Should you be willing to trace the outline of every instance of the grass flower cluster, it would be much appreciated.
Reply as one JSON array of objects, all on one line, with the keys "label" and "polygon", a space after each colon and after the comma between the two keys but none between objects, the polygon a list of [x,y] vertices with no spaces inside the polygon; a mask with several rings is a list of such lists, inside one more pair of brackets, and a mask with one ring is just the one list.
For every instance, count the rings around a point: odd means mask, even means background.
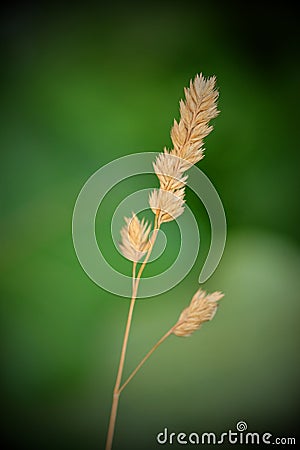
[{"label": "grass flower cluster", "polygon": [[132,294],[125,331],[116,381],[113,396],[112,407],[106,445],[106,450],[110,450],[112,445],[119,399],[121,393],[145,362],[160,345],[172,334],[181,337],[187,337],[200,328],[204,322],[212,320],[216,312],[219,301],[224,295],[220,292],[208,294],[200,289],[194,295],[188,307],[184,309],[175,325],[163,336],[147,354],[122,385],[122,377],[131,323],[140,280],[153,248],[161,224],[174,220],[184,212],[186,183],[188,178],[187,171],[204,157],[204,139],[213,129],[209,122],[219,114],[217,107],[218,92],[215,86],[216,81],[215,77],[205,78],[200,74],[190,81],[189,87],[184,89],[186,99],[180,101],[180,119],[178,123],[175,119],[171,132],[173,148],[169,150],[165,148],[163,152],[159,154],[153,164],[154,170],[158,178],[160,186],[151,192],[149,198],[149,205],[154,214],[154,221],[153,225],[144,220],[140,220],[133,212],[130,218],[125,218],[125,224],[121,231],[120,249],[125,258],[132,261]]}]

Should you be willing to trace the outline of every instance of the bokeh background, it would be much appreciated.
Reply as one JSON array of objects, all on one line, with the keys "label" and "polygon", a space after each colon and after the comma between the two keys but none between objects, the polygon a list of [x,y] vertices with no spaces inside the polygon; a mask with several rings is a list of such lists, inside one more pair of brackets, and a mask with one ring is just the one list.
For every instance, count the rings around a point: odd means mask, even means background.
[{"label": "bokeh background", "polygon": [[[297,15],[287,3],[271,7],[200,2],[89,5],[85,2],[55,6],[10,3],[3,11],[1,23],[2,59],[1,84],[1,310],[2,420],[7,448],[92,450],[104,447],[115,378],[129,300],[107,293],[92,282],[80,267],[72,245],[71,220],[76,197],[85,181],[99,168],[114,159],[134,152],[160,151],[171,144],[169,133],[185,85],[200,70],[206,76],[217,75],[220,92],[220,116],[214,121],[215,131],[206,140],[206,158],[198,164],[214,183],[224,203],[228,224],[228,242],[219,268],[204,286],[208,291],[221,290],[226,294],[215,320],[188,339],[170,337],[121,395],[114,445],[116,449],[157,449],[156,435],[166,427],[171,432],[225,432],[241,420],[247,421],[249,431],[269,432],[276,436],[296,436],[298,419],[300,260],[299,217],[299,132],[298,117],[299,89]],[[173,324],[197,288],[198,276],[209,246],[210,230],[205,210],[190,191],[186,197],[198,221],[202,239],[199,259],[183,283],[161,296],[139,301],[136,308],[125,369],[125,377],[158,339]],[[158,185],[154,177],[134,177],[113,189],[96,218],[100,246],[114,267],[129,275],[130,265],[116,252],[110,240],[109,227],[112,212],[124,196],[141,188]],[[171,253],[148,270],[158,271],[168,261],[171,265],[178,240],[177,228],[165,226]]]}]

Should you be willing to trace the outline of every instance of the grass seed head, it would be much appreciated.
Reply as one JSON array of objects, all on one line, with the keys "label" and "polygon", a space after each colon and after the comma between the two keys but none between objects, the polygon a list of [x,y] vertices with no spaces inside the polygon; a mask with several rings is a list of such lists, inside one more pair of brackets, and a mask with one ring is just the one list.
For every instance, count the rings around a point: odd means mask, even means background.
[{"label": "grass seed head", "polygon": [[151,225],[148,225],[148,222],[143,219],[140,221],[136,215],[133,212],[131,218],[124,217],[126,223],[121,230],[121,242],[119,246],[122,253],[127,259],[137,262],[142,258],[148,249],[150,244],[149,241],[149,234],[151,230]]},{"label": "grass seed head", "polygon": [[220,292],[215,292],[211,294],[206,294],[206,292],[200,289],[195,293],[192,299],[190,305],[184,309],[180,316],[173,332],[176,336],[182,336],[186,337],[191,335],[195,331],[199,329],[204,322],[212,320],[216,312],[218,305],[219,300],[225,295]]}]

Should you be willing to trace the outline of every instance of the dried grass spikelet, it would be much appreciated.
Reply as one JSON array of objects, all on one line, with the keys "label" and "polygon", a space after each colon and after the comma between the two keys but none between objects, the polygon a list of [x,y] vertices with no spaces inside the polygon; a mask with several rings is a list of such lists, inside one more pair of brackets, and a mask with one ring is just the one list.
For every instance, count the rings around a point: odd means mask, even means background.
[{"label": "dried grass spikelet", "polygon": [[160,183],[160,190],[155,190],[150,194],[149,201],[152,210],[158,218],[158,227],[161,223],[173,220],[183,213],[184,209],[184,190],[187,178],[184,172],[188,170],[191,166],[203,158],[203,139],[209,134],[213,127],[209,125],[209,121],[218,115],[217,104],[218,92],[215,88],[216,77],[205,79],[201,73],[195,77],[194,81],[191,80],[189,88],[185,88],[185,101],[180,100],[180,120],[178,124],[175,119],[171,133],[171,137],[174,147],[170,152],[166,149],[158,156],[153,164],[154,169]]},{"label": "dried grass spikelet", "polygon": [[184,209],[184,193],[185,195],[184,188],[178,189],[175,193],[171,192],[161,189],[156,189],[152,191],[149,197],[149,203],[151,208],[153,212],[158,218],[158,224],[171,221],[178,217],[183,213]]},{"label": "dried grass spikelet", "polygon": [[173,332],[176,335],[181,337],[182,336],[186,337],[191,335],[195,331],[199,329],[204,322],[212,320],[216,312],[218,305],[218,301],[225,295],[220,292],[215,292],[211,294],[206,294],[206,292],[199,289],[195,294],[192,299],[190,305],[184,309],[180,316]]},{"label": "dried grass spikelet", "polygon": [[187,175],[183,176],[182,164],[182,160],[174,155],[172,155],[164,148],[164,152],[159,154],[153,164],[154,170],[160,182],[160,188],[169,192],[173,192],[184,187],[187,179]]},{"label": "dried grass spikelet", "polygon": [[184,88],[185,96],[185,101],[180,100],[180,119],[179,124],[175,119],[171,133],[171,137],[174,147],[171,153],[183,159],[189,163],[194,164],[203,158],[203,139],[212,131],[213,127],[209,125],[209,121],[217,116],[219,112],[217,108],[218,91],[215,88],[216,79],[214,76],[207,79],[206,80],[201,73],[195,77],[194,81],[191,80],[189,88]]},{"label": "dried grass spikelet", "polygon": [[126,258],[135,262],[138,262],[143,256],[148,249],[150,244],[149,239],[149,234],[151,230],[151,225],[148,225],[148,222],[143,219],[140,221],[136,215],[133,212],[131,218],[124,217],[126,223],[121,230],[121,242],[119,246],[122,253]]}]

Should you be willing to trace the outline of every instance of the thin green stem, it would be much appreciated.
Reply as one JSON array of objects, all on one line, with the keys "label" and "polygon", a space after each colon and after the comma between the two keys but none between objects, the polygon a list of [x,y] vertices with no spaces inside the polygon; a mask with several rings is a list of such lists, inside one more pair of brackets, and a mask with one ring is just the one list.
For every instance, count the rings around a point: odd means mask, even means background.
[{"label": "thin green stem", "polygon": [[147,360],[160,345],[173,333],[174,327],[173,327],[151,348],[151,349],[141,361],[135,369],[119,389],[120,394],[123,390],[144,364]]},{"label": "thin green stem", "polygon": [[154,244],[156,240],[159,227],[157,219],[157,214],[155,217],[155,221],[153,233],[151,239],[151,243],[147,253],[144,260],[139,269],[136,281],[137,282],[136,293],[142,273],[148,261],[152,251]]},{"label": "thin green stem", "polygon": [[157,235],[157,216],[155,216],[155,221],[153,235],[151,241],[150,246],[143,262],[138,272],[138,274],[136,277],[136,269],[137,263],[133,261],[132,276],[132,297],[131,299],[123,341],[120,359],[117,375],[116,381],[113,393],[113,398],[110,418],[108,431],[106,445],[106,450],[111,450],[117,414],[120,392],[120,387],[124,366],[127,347],[130,329],[132,320],[133,312],[139,284],[142,273],[151,254]]},{"label": "thin green stem", "polygon": [[106,450],[110,450],[112,446],[112,442],[114,433],[116,418],[120,392],[119,391],[124,365],[127,346],[129,334],[132,318],[135,301],[135,296],[133,295],[131,299],[130,306],[128,314],[127,322],[125,331],[120,359],[118,371],[115,385],[113,393],[113,399],[110,419],[107,437],[106,446]]},{"label": "thin green stem", "polygon": [[132,297],[134,293],[134,289],[136,277],[136,270],[137,262],[135,261],[133,262],[132,273]]}]

